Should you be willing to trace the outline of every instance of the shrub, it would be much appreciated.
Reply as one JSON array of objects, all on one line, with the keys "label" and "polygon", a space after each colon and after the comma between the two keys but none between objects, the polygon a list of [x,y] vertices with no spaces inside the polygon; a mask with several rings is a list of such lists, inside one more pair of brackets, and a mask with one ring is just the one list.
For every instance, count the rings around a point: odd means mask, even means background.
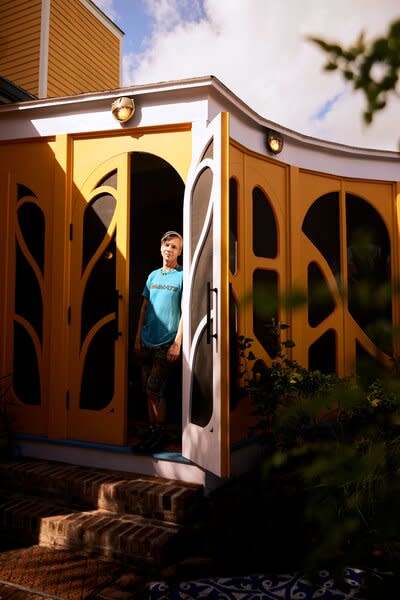
[{"label": "shrub", "polygon": [[[303,567],[310,572],[328,564],[363,566],[383,561],[387,567],[396,567],[399,558],[400,524],[398,517],[398,499],[400,491],[400,389],[397,376],[392,373],[368,383],[358,377],[341,379],[334,375],[306,369],[286,356],[286,348],[293,345],[293,341],[281,342],[281,331],[288,326],[272,323],[276,337],[277,353],[269,368],[251,353],[252,339],[239,338],[244,390],[253,397],[259,419],[256,428],[265,441],[266,453],[263,471],[266,484],[280,485],[280,498],[289,496],[298,524],[293,529],[293,535],[285,528],[288,546],[300,544],[298,555]],[[296,540],[296,531],[308,531],[308,539]]]}]

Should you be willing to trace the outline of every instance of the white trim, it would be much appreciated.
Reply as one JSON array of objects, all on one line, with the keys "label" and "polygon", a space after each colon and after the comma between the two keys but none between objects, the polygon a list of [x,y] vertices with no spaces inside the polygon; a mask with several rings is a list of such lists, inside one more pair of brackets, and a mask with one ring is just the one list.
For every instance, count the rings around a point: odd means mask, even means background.
[{"label": "white trim", "polygon": [[[222,449],[226,442],[222,439],[221,406],[223,399],[221,393],[221,363],[222,357],[219,347],[219,337],[213,337],[208,349],[212,362],[212,373],[204,372],[201,377],[212,377],[212,410],[209,421],[204,427],[191,422],[191,401],[193,389],[193,368],[200,341],[206,330],[207,314],[199,315],[198,321],[192,323],[190,305],[191,307],[194,282],[206,238],[212,225],[212,260],[211,287],[217,290],[217,299],[213,298],[211,309],[211,315],[214,329],[220,334],[221,312],[221,295],[222,291],[220,262],[221,200],[221,171],[222,123],[220,114],[208,125],[201,143],[194,148],[192,162],[185,186],[184,207],[184,255],[183,259],[184,271],[183,318],[183,360],[182,393],[183,398],[182,413],[182,455],[211,473],[219,477],[225,476]],[[194,252],[191,247],[192,242],[191,217],[193,192],[200,174],[207,168],[213,173],[210,195]],[[204,150],[210,142],[214,142],[213,151],[213,158],[203,158]]]},{"label": "white trim", "polygon": [[16,440],[14,444],[14,452],[16,456],[44,459],[50,458],[53,460],[90,467],[109,469],[173,479],[207,486],[210,476],[202,469],[195,464],[175,461],[167,458],[161,458],[162,454],[153,456],[149,455],[138,455],[128,452],[114,451],[98,448],[86,448],[71,444],[55,443],[31,439],[33,440]]},{"label": "white trim", "polygon": [[[51,107],[58,107],[61,113],[64,107],[72,105],[80,105],[105,101],[110,102],[122,95],[134,95],[138,98],[140,96],[176,92],[196,93],[196,97],[201,93],[211,104],[211,99],[207,94],[215,92],[218,96],[218,104],[222,104],[225,110],[231,110],[235,108],[239,117],[252,125],[275,129],[284,135],[286,139],[301,145],[344,155],[374,158],[387,158],[399,161],[400,153],[396,151],[359,147],[333,142],[308,136],[275,123],[258,114],[214,76],[203,76],[201,77],[137,85],[99,92],[91,92],[70,96],[0,105],[0,114],[4,112],[21,111]],[[216,114],[208,118],[210,122]],[[219,105],[217,113],[221,110]]]},{"label": "white trim", "polygon": [[83,94],[0,105],[0,140],[15,139],[28,136],[37,137],[62,133],[77,133],[120,129],[121,125],[112,117],[110,108],[113,101],[121,95],[134,97],[138,109],[129,127],[140,127],[167,124],[192,123],[193,131],[201,137],[205,125],[221,112],[230,112],[230,137],[249,150],[266,156],[265,141],[265,128],[272,128],[282,133],[285,143],[283,152],[273,160],[281,163],[337,176],[388,181],[399,181],[400,152],[351,146],[314,138],[278,125],[257,114],[214,76],[202,77],[137,85],[98,92],[88,92]]},{"label": "white trim", "polygon": [[48,62],[49,40],[50,9],[50,0],[42,0],[41,17],[40,49],[39,75],[38,98],[47,98],[48,73]]},{"label": "white trim", "polygon": [[95,5],[89,0],[79,0],[85,7],[89,11],[110,31],[119,38],[120,42],[125,34],[112,20],[111,20]]}]

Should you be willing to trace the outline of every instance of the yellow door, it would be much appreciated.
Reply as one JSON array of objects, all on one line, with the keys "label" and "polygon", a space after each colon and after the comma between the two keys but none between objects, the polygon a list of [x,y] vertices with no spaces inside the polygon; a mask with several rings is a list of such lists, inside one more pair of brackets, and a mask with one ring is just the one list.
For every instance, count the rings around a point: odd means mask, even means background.
[{"label": "yellow door", "polygon": [[0,188],[1,200],[0,236],[1,314],[0,324],[1,328],[0,371],[5,380],[8,391],[7,402],[11,418],[10,424],[14,432],[47,435],[49,398],[48,387],[49,380],[51,284],[52,276],[52,226],[54,203],[53,193],[54,155],[51,141],[42,140],[5,145],[0,147]]},{"label": "yellow door", "polygon": [[296,345],[293,357],[308,368],[337,372],[341,376],[358,372],[367,365],[369,370],[376,361],[389,365],[393,341],[381,324],[391,321],[393,312],[392,299],[387,293],[394,267],[395,230],[393,185],[381,182],[346,180],[300,170],[294,181],[298,191],[291,208],[291,278],[307,293],[307,305],[293,314],[292,333]]},{"label": "yellow door", "polygon": [[[70,298],[69,319],[70,327],[69,372],[70,388],[67,395],[68,409],[67,438],[114,444],[124,444],[126,440],[127,397],[128,312],[129,269],[129,175],[130,155],[125,152],[109,159],[94,168],[90,173],[84,172],[85,164],[75,160],[72,193]],[[93,152],[97,144],[104,144],[104,139],[93,143]]]}]

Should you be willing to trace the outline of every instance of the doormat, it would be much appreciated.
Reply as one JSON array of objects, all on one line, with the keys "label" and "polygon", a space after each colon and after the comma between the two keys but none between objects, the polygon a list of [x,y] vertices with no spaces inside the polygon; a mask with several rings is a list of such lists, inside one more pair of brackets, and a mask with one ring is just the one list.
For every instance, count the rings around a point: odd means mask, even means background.
[{"label": "doormat", "polygon": [[[313,585],[302,575],[298,573],[275,575],[255,575],[242,577],[220,578],[209,578],[187,581],[171,585],[166,582],[155,582],[150,585],[150,600],[196,600],[202,598],[209,600],[218,600],[222,598],[226,600],[279,600],[296,598],[304,600],[367,600],[369,596],[363,584],[368,572],[350,568],[345,571],[344,581],[337,582],[329,571],[320,571],[316,581]],[[374,585],[375,589],[380,585],[384,586],[385,579],[389,574],[369,572],[375,580]],[[388,600],[394,596],[384,594],[385,588],[381,587],[383,594],[373,597]]]},{"label": "doormat", "polygon": [[0,553],[0,581],[4,583],[8,582],[24,589],[68,600],[82,600],[90,595],[94,595],[96,591],[103,588],[119,575],[122,567],[116,563],[92,557],[85,557],[69,551],[32,546],[32,547],[6,551]]}]

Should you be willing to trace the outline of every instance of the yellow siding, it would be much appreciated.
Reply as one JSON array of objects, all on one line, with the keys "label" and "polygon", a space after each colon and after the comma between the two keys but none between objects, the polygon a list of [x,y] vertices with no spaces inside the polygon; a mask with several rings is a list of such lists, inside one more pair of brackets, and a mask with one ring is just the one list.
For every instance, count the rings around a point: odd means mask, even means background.
[{"label": "yellow siding", "polygon": [[50,15],[48,78],[48,86],[47,95],[51,97],[63,95],[71,95],[83,92],[114,88],[120,85],[119,77],[120,67],[120,40],[78,0],[52,0]]},{"label": "yellow siding", "polygon": [[1,0],[0,5],[0,74],[34,95],[38,95],[39,81],[41,14],[41,0]]}]

